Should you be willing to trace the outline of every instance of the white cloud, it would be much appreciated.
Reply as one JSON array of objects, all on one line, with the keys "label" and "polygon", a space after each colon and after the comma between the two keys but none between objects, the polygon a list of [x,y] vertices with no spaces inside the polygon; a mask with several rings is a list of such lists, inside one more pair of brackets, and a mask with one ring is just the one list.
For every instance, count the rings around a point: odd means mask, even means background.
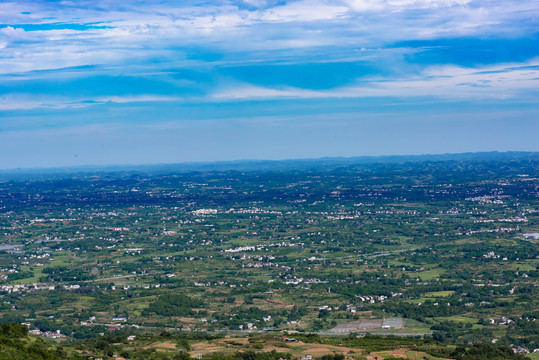
[{"label": "white cloud", "polygon": [[384,10],[385,6],[384,2],[376,0],[348,0],[344,2],[349,6],[351,10],[356,11],[362,12],[369,11],[377,11]]},{"label": "white cloud", "polygon": [[308,90],[293,88],[290,87],[278,89],[269,88],[247,84],[237,84],[218,91],[211,95],[211,98],[218,100],[247,100],[258,99],[281,98],[310,98],[323,97],[324,93]]},{"label": "white cloud", "polygon": [[349,9],[347,7],[343,6],[330,5],[313,1],[298,1],[269,9],[262,13],[260,17],[261,21],[276,22],[288,22],[292,21],[305,22],[325,20],[332,20],[343,17],[347,14]]},{"label": "white cloud", "polygon": [[463,5],[467,4],[471,2],[471,0],[387,0],[386,4],[392,7],[395,7],[403,9],[410,8],[418,8],[422,9],[435,8],[442,8],[449,7],[457,5]]},{"label": "white cloud", "polygon": [[[17,72],[52,68],[53,62],[58,61],[58,67],[101,64],[116,64],[120,61],[129,62],[140,57],[141,52],[159,50],[162,54],[172,47],[201,46],[215,47],[226,52],[254,49],[273,52],[294,47],[345,46],[359,45],[374,47],[397,41],[429,38],[513,33],[524,30],[521,19],[532,19],[539,16],[539,8],[535,2],[523,1],[490,2],[484,6],[482,1],[458,0],[389,0],[293,1],[277,6],[273,1],[250,0],[251,9],[238,7],[226,2],[217,2],[213,5],[195,6],[189,1],[183,6],[143,2],[137,7],[128,2],[99,1],[94,3],[88,1],[64,2],[61,6],[53,3],[26,1],[0,4],[0,15],[17,14],[4,22],[13,24],[0,30],[0,43],[5,44],[0,59],[1,68]],[[111,28],[88,28],[80,30],[61,29],[34,31],[25,31],[12,23],[55,23],[76,24],[99,23]],[[105,57],[102,50],[115,54]],[[32,14],[22,15],[26,10]],[[174,56],[171,51],[168,60]]]}]

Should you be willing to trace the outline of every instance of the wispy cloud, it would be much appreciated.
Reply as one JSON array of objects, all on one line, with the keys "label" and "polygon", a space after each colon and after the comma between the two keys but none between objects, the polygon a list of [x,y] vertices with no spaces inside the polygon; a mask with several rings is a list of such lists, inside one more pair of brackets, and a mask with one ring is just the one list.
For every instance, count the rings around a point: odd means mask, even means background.
[{"label": "wispy cloud", "polygon": [[185,102],[184,98],[172,96],[158,96],[151,93],[146,95],[130,96],[99,96],[92,98],[84,98],[74,99],[71,97],[43,97],[41,98],[33,96],[18,96],[16,95],[0,96],[0,110],[19,110],[42,109],[54,109],[77,108],[89,107],[97,105],[108,104],[152,103],[167,102]]},{"label": "wispy cloud", "polygon": [[509,99],[532,100],[539,94],[539,58],[523,64],[504,64],[474,68],[469,68],[454,66],[432,66],[425,69],[420,73],[410,77],[389,79],[378,76],[371,76],[353,81],[350,85],[322,90],[316,90],[287,86],[268,87],[235,81],[225,80],[219,84],[217,89],[202,96],[159,95],[148,93],[133,95],[83,96],[75,97],[15,95],[9,94],[0,97],[0,110],[8,110],[42,108],[53,109],[88,107],[105,104],[154,103],[167,102],[183,103],[195,101],[202,102],[268,100],[277,99],[364,98],[389,97],[402,98],[445,99],[460,100],[458,99],[475,100]]}]

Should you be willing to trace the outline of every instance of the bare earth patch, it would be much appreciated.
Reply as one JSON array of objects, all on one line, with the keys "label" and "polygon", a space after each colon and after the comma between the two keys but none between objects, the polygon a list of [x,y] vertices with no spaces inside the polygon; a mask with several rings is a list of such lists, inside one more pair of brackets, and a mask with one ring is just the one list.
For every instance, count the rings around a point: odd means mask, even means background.
[{"label": "bare earth patch", "polygon": [[226,336],[225,339],[217,341],[218,344],[226,344],[231,342],[238,343],[243,345],[247,345],[249,343],[248,338],[239,338]]},{"label": "bare earth patch", "polygon": [[334,346],[322,344],[313,344],[305,343],[301,342],[294,343],[299,347],[305,349],[301,351],[301,356],[309,354],[315,357],[320,357],[327,354],[331,355],[335,353],[340,353],[347,354],[351,352],[360,353],[364,350],[358,348],[354,348]]},{"label": "bare earth patch", "polygon": [[195,357],[199,354],[204,355],[217,352],[222,352],[226,350],[226,345],[217,344],[213,343],[196,343],[198,344],[193,344],[191,347],[190,355]]},{"label": "bare earth patch", "polygon": [[407,349],[397,349],[395,350],[385,351],[374,353],[372,354],[375,355],[380,356],[380,358],[383,358],[383,355],[390,355],[396,358],[408,359],[408,357],[406,353],[407,351]]},{"label": "bare earth patch", "polygon": [[157,351],[168,351],[177,350],[176,343],[175,343],[171,341],[166,341],[164,342],[159,342],[153,343],[145,347],[144,349],[155,348],[156,348]]}]

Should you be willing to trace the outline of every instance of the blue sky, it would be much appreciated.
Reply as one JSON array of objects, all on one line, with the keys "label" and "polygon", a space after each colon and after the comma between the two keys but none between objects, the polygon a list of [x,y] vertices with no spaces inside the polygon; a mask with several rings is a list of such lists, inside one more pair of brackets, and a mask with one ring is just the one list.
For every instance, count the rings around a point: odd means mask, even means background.
[{"label": "blue sky", "polygon": [[527,0],[482,1],[466,0],[344,0],[280,1],[276,0],[200,1],[114,1],[110,0],[44,1],[0,1],[0,168],[183,162],[249,159],[264,159],[517,150],[539,151],[539,2]]}]

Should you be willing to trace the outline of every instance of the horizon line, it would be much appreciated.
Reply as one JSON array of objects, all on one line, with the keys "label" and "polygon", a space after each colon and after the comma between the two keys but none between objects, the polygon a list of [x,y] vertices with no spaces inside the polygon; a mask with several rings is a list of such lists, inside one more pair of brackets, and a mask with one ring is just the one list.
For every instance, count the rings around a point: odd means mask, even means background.
[{"label": "horizon line", "polygon": [[72,172],[88,170],[97,170],[111,168],[117,168],[114,170],[121,170],[121,168],[146,167],[181,166],[202,166],[243,164],[255,162],[264,163],[271,163],[303,161],[332,161],[345,160],[349,161],[358,160],[370,160],[396,158],[409,158],[454,156],[473,155],[486,155],[490,154],[507,155],[513,154],[526,155],[535,155],[539,156],[539,151],[523,151],[519,150],[501,151],[492,151],[464,152],[452,153],[434,153],[412,154],[396,154],[374,155],[338,156],[303,158],[267,159],[248,159],[192,161],[144,163],[135,164],[131,163],[113,164],[94,164],[39,167],[5,168],[0,168],[0,173],[30,172],[49,171],[63,171]]}]

